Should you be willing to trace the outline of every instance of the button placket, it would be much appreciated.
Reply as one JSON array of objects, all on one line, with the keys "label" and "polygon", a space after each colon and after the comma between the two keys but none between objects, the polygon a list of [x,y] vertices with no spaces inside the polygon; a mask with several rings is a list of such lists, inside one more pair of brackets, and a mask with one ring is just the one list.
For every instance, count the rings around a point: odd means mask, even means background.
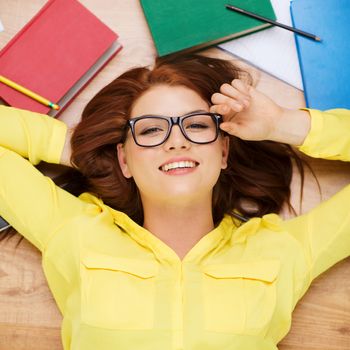
[{"label": "button placket", "polygon": [[183,297],[184,290],[183,292],[184,282],[183,265],[180,261],[180,263],[176,265],[175,280],[175,289],[174,294],[175,296],[173,305],[174,325],[173,348],[175,350],[179,350],[183,349],[183,314],[184,302]]}]

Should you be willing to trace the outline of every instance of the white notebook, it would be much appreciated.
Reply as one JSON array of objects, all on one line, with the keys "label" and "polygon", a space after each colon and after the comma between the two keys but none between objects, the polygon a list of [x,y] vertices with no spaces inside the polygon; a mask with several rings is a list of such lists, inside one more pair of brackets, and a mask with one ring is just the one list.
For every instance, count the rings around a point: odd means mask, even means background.
[{"label": "white notebook", "polygon": [[[294,36],[293,32],[275,26],[222,44],[218,47],[244,60],[262,70],[280,79],[303,91],[303,86]],[[278,22],[292,26],[290,11],[290,0],[271,0]]]}]

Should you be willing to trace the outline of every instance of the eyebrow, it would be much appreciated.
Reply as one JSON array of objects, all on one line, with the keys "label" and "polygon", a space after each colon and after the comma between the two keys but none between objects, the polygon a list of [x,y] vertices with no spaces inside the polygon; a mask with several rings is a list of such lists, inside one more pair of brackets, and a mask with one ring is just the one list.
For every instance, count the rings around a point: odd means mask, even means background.
[{"label": "eyebrow", "polygon": [[[198,109],[198,110],[191,111],[184,114],[180,116],[180,117],[188,115],[188,114],[197,113],[203,112],[204,113],[208,113],[208,111],[202,109]],[[160,115],[161,114],[144,114],[146,115],[137,116],[140,117],[152,116],[159,117],[164,117],[164,114]],[[132,119],[131,117],[130,119]]]},{"label": "eyebrow", "polygon": [[188,114],[200,112],[208,113],[208,111],[201,109],[197,110],[195,110],[188,113],[185,114]]}]

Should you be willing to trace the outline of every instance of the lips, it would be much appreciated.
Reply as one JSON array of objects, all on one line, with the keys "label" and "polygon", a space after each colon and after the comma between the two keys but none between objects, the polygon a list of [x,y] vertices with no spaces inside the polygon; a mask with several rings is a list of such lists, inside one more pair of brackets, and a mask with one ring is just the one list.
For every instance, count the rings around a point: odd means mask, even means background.
[{"label": "lips", "polygon": [[183,168],[193,168],[197,166],[198,164],[198,163],[191,161],[182,161],[178,162],[174,162],[166,164],[160,167],[160,171],[161,170],[165,172],[176,169]]},{"label": "lips", "polygon": [[191,159],[186,158],[188,159],[172,159],[163,164],[158,169],[164,172],[168,172],[172,170],[179,169],[188,169],[197,167],[199,164],[199,163]]}]

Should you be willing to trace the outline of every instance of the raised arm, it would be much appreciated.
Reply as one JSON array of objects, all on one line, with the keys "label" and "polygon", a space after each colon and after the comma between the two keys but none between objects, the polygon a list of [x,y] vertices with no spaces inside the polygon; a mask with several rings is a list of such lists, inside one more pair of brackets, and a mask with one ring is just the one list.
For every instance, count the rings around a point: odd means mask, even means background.
[{"label": "raised arm", "polygon": [[50,178],[44,176],[23,157],[28,158],[32,164],[37,164],[42,160],[47,162],[58,163],[62,160],[62,152],[66,138],[66,128],[65,124],[49,117],[12,108],[0,107],[0,215],[16,229],[42,251],[45,250],[46,244],[59,228],[76,215],[83,211],[85,203],[55,185]]},{"label": "raised arm", "polygon": [[[310,276],[310,280],[314,279],[321,273],[342,259],[350,255],[350,185],[348,185],[334,196],[306,214],[290,220],[285,221],[284,225],[289,232],[291,232],[301,245],[309,262]],[[310,110],[311,120],[311,126],[310,131],[299,149],[310,156],[320,158],[350,161],[350,110],[338,109],[325,112]]]},{"label": "raised arm", "polygon": [[[235,136],[249,140],[267,140],[283,142],[298,146],[301,151],[312,157],[350,161],[350,111],[342,109],[332,110],[325,112],[313,110],[299,110],[293,111],[282,108],[260,92],[251,87],[246,86],[240,80],[234,80],[232,85],[226,84],[221,87],[221,91],[212,97],[213,105],[211,110],[224,115],[225,123],[222,123],[222,129]],[[350,184],[334,196],[306,214],[286,221],[282,223],[286,231],[291,234],[299,245],[304,254],[307,267],[303,272],[304,278],[299,296],[301,296],[313,279],[340,260],[350,255]]]},{"label": "raised arm", "polygon": [[0,106],[0,146],[13,151],[28,159],[31,163],[35,165],[42,161],[70,166],[70,138],[71,132],[64,123],[56,119],[40,114],[9,107]]}]

